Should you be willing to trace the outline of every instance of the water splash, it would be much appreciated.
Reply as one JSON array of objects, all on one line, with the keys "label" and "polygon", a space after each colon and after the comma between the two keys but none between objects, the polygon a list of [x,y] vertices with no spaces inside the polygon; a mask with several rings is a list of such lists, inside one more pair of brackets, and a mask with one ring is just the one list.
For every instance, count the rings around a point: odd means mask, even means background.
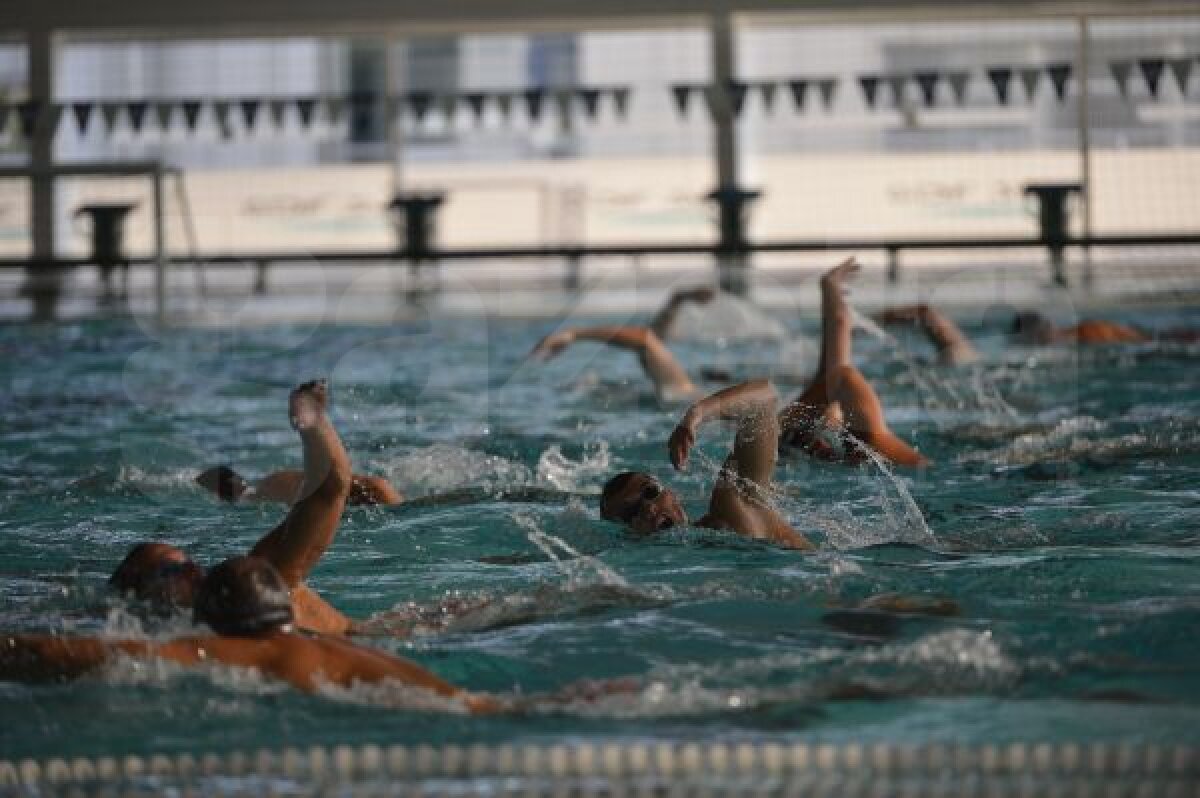
[{"label": "water splash", "polygon": [[598,479],[605,477],[610,469],[612,459],[608,443],[603,441],[586,446],[579,460],[572,460],[564,455],[559,445],[554,445],[543,451],[539,458],[536,470],[538,482],[564,491],[579,491],[585,483],[593,483]]},{"label": "water splash", "polygon": [[542,529],[535,518],[525,512],[515,512],[510,516],[524,532],[528,540],[539,549],[556,565],[566,578],[568,587],[573,588],[600,583],[599,584],[624,588],[628,588],[629,584],[621,575],[596,558],[581,553],[565,541]]},{"label": "water splash", "polygon": [[461,488],[480,488],[484,490],[495,490],[532,483],[534,475],[527,467],[499,456],[444,443],[439,443],[412,451],[382,466],[388,479],[408,495],[417,496],[442,493]]}]

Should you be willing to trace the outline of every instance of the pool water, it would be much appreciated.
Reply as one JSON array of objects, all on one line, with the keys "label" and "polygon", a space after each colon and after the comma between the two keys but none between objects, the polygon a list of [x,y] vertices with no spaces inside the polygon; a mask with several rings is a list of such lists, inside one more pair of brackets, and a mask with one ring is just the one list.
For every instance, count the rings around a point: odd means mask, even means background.
[{"label": "pool water", "polygon": [[[229,669],[196,672],[126,661],[79,682],[51,687],[0,683],[0,757],[199,751],[318,744],[638,739],[953,742],[1108,740],[1200,743],[1200,349],[1166,345],[1040,350],[1007,348],[998,321],[968,326],[987,357],[976,367],[924,366],[920,340],[857,337],[856,360],[877,387],[895,429],[936,461],[925,473],[780,461],[776,499],[794,525],[820,543],[816,555],[785,551],[719,533],[686,530],[643,541],[598,518],[595,493],[616,470],[644,467],[679,489],[692,516],[698,516],[733,431],[708,428],[688,472],[672,472],[664,444],[682,408],[657,402],[632,357],[581,344],[549,364],[527,364],[523,355],[555,322],[435,317],[391,326],[301,325],[152,332],[128,320],[0,328],[0,623],[4,630],[166,636],[187,629],[186,620],[144,618],[106,593],[103,581],[133,542],[169,540],[208,564],[244,551],[283,515],[280,506],[220,504],[191,483],[199,467],[225,462],[252,476],[300,463],[299,445],[285,415],[287,390],[301,379],[330,376],[336,421],[358,470],[386,475],[410,497],[443,496],[394,508],[351,508],[310,584],[355,618],[390,613],[415,634],[370,640],[469,688],[533,698],[520,715],[474,718],[450,712],[407,690],[371,689],[310,696]],[[672,344],[692,371],[713,365],[745,378],[773,372],[784,395],[797,393],[811,367],[816,320],[786,320],[794,341]],[[882,592],[950,599],[962,608],[956,617],[894,617],[845,611]],[[634,677],[630,690],[600,699],[550,700],[579,680]],[[1200,311],[1124,313],[1123,320],[1153,327],[1200,323]]]}]

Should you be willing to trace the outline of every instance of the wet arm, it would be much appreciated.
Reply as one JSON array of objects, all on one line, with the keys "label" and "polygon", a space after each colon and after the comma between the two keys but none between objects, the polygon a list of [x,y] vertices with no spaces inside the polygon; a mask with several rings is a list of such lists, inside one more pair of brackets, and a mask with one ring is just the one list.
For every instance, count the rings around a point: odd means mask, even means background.
[{"label": "wet arm", "polygon": [[88,638],[75,638],[41,635],[7,635],[0,638],[0,679],[27,682],[61,681],[77,678],[100,667],[120,651],[131,654],[144,654],[148,648],[147,644],[132,642],[114,643]]},{"label": "wet arm", "polygon": [[770,484],[776,461],[780,427],[777,417],[778,395],[769,380],[753,380],[721,390],[693,404],[684,415],[672,436],[669,446],[672,462],[678,469],[685,465],[699,429],[710,420],[717,419],[736,421],[738,428],[731,459],[740,477],[765,487]]},{"label": "wet arm", "polygon": [[707,285],[693,288],[680,290],[673,293],[651,323],[649,328],[661,338],[665,339],[678,314],[681,307],[689,302],[702,303],[710,302],[715,296],[715,290]]},{"label": "wet arm", "polygon": [[955,364],[967,363],[977,359],[979,355],[969,340],[954,322],[929,305],[919,304],[889,309],[880,316],[881,321],[886,324],[905,323],[917,323],[938,351],[939,358],[944,362]]},{"label": "wet arm", "polygon": [[277,568],[290,587],[294,587],[302,581],[319,560],[332,541],[345,506],[351,484],[350,461],[332,424],[322,415],[310,428],[300,430],[304,453],[304,478],[299,499],[290,509],[283,521],[256,544],[249,554],[266,558]]},{"label": "wet arm", "polygon": [[534,356],[548,358],[557,354],[576,341],[584,340],[601,342],[617,348],[625,349],[637,354],[647,375],[652,379],[660,392],[686,393],[696,391],[686,372],[655,332],[649,328],[634,326],[603,326],[598,327],[563,330],[546,337],[533,351]]}]

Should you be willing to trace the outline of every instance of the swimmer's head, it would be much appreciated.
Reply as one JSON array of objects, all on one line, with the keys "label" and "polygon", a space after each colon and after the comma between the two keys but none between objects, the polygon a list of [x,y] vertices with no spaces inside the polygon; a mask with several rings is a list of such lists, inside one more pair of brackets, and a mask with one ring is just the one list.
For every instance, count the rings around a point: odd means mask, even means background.
[{"label": "swimmer's head", "polygon": [[1026,311],[1018,313],[1014,318],[1009,333],[1022,343],[1048,343],[1052,341],[1055,333],[1055,325],[1043,315],[1035,311]]},{"label": "swimmer's head", "polygon": [[163,605],[190,606],[204,577],[204,570],[193,562],[182,550],[168,544],[147,542],[135,545],[110,577],[109,584],[124,595],[131,595],[137,599]]},{"label": "swimmer's head", "polygon": [[198,484],[207,489],[224,501],[235,501],[243,495],[248,487],[246,481],[230,467],[222,465],[210,468],[198,475],[195,480]]},{"label": "swimmer's head", "polygon": [[328,392],[326,379],[319,379],[301,384],[292,391],[289,397],[289,418],[293,427],[298,431],[302,431],[312,428],[325,413],[328,403]]},{"label": "swimmer's head", "polygon": [[194,621],[209,625],[218,635],[246,637],[259,636],[282,630],[293,622],[293,612],[288,587],[281,575],[267,560],[258,557],[240,556],[225,561],[212,569],[199,587],[194,606]]},{"label": "swimmer's head", "polygon": [[610,479],[603,488],[600,505],[601,516],[605,519],[625,524],[638,533],[648,534],[687,524],[687,517],[675,493],[660,483],[656,478],[642,472],[622,472]]}]

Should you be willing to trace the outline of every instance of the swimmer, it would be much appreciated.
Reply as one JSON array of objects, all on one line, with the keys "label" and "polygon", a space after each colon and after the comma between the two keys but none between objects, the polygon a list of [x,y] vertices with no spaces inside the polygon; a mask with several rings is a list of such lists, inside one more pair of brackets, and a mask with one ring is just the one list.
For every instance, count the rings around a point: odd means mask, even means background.
[{"label": "swimmer", "polygon": [[[708,512],[694,523],[698,526],[728,530],[743,536],[794,549],[811,550],[814,546],[776,511],[769,500],[772,476],[777,458],[780,429],[778,414],[778,395],[769,381],[757,380],[723,389],[693,404],[684,414],[669,439],[668,448],[671,462],[677,470],[685,470],[700,427],[715,419],[730,420],[737,423],[737,432],[732,452],[725,461],[712,491]],[[623,472],[610,479],[603,488],[600,504],[602,518],[624,524],[637,533],[650,534],[687,524],[688,518],[676,494],[649,474],[638,472]]]},{"label": "swimmer", "polygon": [[858,464],[868,457],[858,444],[864,443],[894,465],[925,466],[930,461],[892,432],[886,423],[881,402],[872,387],[851,361],[852,312],[843,295],[843,281],[858,271],[859,265],[851,257],[821,277],[822,309],[822,342],[817,371],[806,390],[780,413],[782,429],[781,441],[785,446],[799,448],[820,459]]},{"label": "swimmer", "polygon": [[1153,332],[1106,320],[1086,319],[1073,326],[1059,328],[1049,319],[1037,312],[1023,312],[1015,316],[1010,333],[1018,343],[1029,345],[1048,345],[1069,343],[1088,344],[1143,343],[1154,341],[1163,341],[1189,343],[1200,340],[1200,331],[1187,328],[1175,328]]},{"label": "swimmer", "polygon": [[[1086,319],[1069,327],[1059,327],[1040,313],[1029,311],[1016,314],[1009,330],[1014,342],[1025,345],[1088,344],[1144,343],[1153,341],[1190,343],[1200,340],[1200,331],[1188,328],[1175,328],[1154,332],[1147,331],[1112,321],[1096,319]],[[888,309],[876,317],[883,324],[915,324],[920,326],[937,349],[940,361],[955,364],[971,362],[978,358],[978,354],[955,323],[925,303]]]},{"label": "swimmer", "polygon": [[674,293],[649,327],[630,325],[604,326],[561,330],[544,337],[532,350],[530,357],[546,360],[558,355],[573,343],[583,340],[596,341],[637,354],[647,376],[653,381],[658,395],[666,401],[682,401],[698,397],[701,393],[663,341],[681,306],[688,302],[706,303],[712,300],[716,294],[712,288],[702,287]]},{"label": "swimmer", "polygon": [[30,635],[0,635],[0,678],[8,680],[60,681],[85,675],[122,656],[138,659],[160,659],[191,667],[211,663],[254,669],[308,693],[329,685],[349,688],[359,684],[387,683],[420,688],[460,703],[472,713],[495,712],[504,706],[494,697],[465,691],[413,662],[332,636],[298,633],[289,584],[266,559],[242,555],[215,566],[199,583],[194,600],[194,622],[208,625],[214,634],[181,638],[166,642]]},{"label": "swimmer", "polygon": [[[327,390],[324,379],[300,385],[289,396],[289,420],[300,436],[303,446],[304,480],[286,517],[251,549],[250,554],[265,559],[278,570],[291,592],[296,625],[303,630],[332,634],[348,634],[353,628],[352,621],[326,602],[303,582],[333,540],[350,491],[351,479],[350,460],[332,424],[326,416]],[[166,608],[192,606],[205,571],[181,550],[164,543],[143,543],[134,547],[108,581],[121,592]]]},{"label": "swimmer", "polygon": [[[207,489],[219,498],[226,501],[280,502],[290,504],[295,500],[304,482],[304,471],[295,469],[286,469],[273,472],[253,483],[249,482],[230,467],[222,465],[209,468],[196,477],[196,483]],[[348,505],[389,506],[403,503],[404,497],[385,479],[374,475],[353,474],[350,492],[347,501]]]},{"label": "swimmer", "polygon": [[878,315],[877,320],[884,324],[892,325],[909,324],[919,326],[934,346],[937,353],[938,361],[945,365],[961,365],[976,362],[979,358],[979,354],[962,330],[950,319],[931,306],[922,303],[913,305],[891,308]]}]

